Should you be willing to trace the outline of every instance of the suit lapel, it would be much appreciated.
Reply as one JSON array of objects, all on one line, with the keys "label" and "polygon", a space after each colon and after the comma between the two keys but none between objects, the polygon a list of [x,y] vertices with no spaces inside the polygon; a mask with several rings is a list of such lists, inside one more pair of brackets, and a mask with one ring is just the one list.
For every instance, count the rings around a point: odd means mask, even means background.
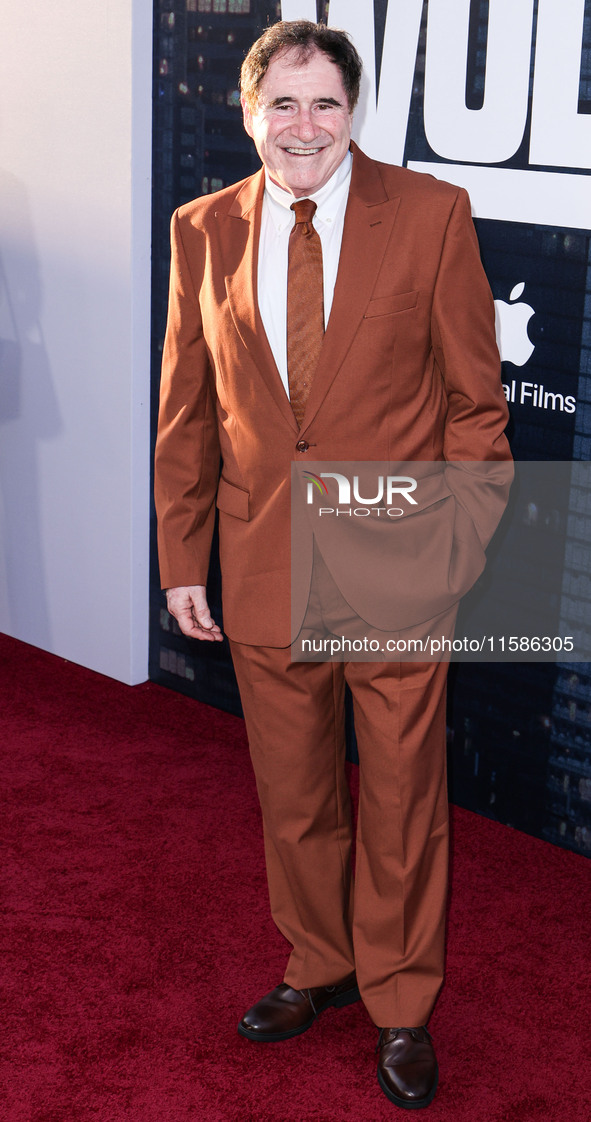
[{"label": "suit lapel", "polygon": [[234,271],[225,276],[225,286],[235,327],[237,332],[256,365],[259,372],[281,412],[297,433],[298,427],[271,350],[259,310],[257,296],[258,274],[258,257],[264,185],[264,172],[262,170],[244,184],[238,193],[229,211],[227,224],[229,247],[226,259],[234,264]]},{"label": "suit lapel", "polygon": [[315,416],[342,364],[358,330],[377,278],[397,214],[400,198],[388,198],[377,165],[352,144],[353,166],[350,190],[345,219],[338,272],[331,312],[302,426],[302,433]]}]

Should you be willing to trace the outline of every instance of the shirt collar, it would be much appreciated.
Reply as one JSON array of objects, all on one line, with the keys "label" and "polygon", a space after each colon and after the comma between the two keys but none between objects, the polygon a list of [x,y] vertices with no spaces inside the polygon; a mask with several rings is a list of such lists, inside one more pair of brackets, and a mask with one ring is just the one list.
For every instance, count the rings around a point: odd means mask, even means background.
[{"label": "shirt collar", "polygon": [[[318,204],[314,218],[322,223],[334,221],[345,197],[348,195],[352,166],[352,156],[349,150],[342,161],[328,181],[317,191],[307,196]],[[269,173],[265,168],[265,198],[269,205],[269,212],[278,230],[284,229],[287,224],[291,226],[292,220],[290,209],[294,201],[294,196],[271,180]]]}]

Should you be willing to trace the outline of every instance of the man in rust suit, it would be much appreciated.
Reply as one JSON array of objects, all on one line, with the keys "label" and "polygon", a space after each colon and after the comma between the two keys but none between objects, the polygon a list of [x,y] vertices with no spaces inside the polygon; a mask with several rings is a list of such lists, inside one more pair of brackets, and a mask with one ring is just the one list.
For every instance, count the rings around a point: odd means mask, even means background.
[{"label": "man in rust suit", "polygon": [[[352,114],[358,97],[361,63],[345,33],[301,21],[275,24],[253,45],[242,68],[243,120],[264,164],[259,174],[180,208],[172,220],[173,257],[156,466],[161,577],[170,609],[186,635],[213,643],[223,636],[209,613],[205,590],[216,504],[219,512],[224,621],[237,674],[263,817],[272,916],[293,947],[282,982],[244,1015],[238,1030],[251,1041],[282,1041],[308,1029],[323,1010],[362,999],[380,1032],[378,1078],[385,1093],[398,1107],[425,1107],[434,1097],[438,1071],[427,1023],[443,977],[448,825],[445,761],[445,664],[420,662],[299,662],[291,660],[290,577],[290,473],[293,461],[485,461],[501,464],[510,458],[504,434],[507,415],[495,338],[492,297],[484,276],[466,194],[452,185],[369,159],[350,141]],[[294,396],[287,354],[288,242],[295,223],[292,205],[306,198],[317,204],[305,230],[321,239],[324,331],[318,360]],[[351,687],[360,761],[360,795],[355,883],[350,868],[351,830],[349,797],[344,770],[344,683]],[[485,512],[468,500],[462,513],[481,551],[500,517],[506,486]]]}]

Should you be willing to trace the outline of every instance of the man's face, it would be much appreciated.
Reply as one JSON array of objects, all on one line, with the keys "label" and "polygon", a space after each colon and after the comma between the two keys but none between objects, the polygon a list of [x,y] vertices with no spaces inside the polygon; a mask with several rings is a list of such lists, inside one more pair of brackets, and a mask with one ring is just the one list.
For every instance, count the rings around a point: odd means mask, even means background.
[{"label": "man's face", "polygon": [[273,57],[258,90],[258,105],[253,111],[243,102],[245,129],[253,140],[262,161],[275,182],[298,198],[312,194],[325,184],[342,161],[348,149],[351,135],[352,115],[349,110],[340,70],[323,52],[317,50],[305,61],[298,61],[298,51],[289,48]]}]

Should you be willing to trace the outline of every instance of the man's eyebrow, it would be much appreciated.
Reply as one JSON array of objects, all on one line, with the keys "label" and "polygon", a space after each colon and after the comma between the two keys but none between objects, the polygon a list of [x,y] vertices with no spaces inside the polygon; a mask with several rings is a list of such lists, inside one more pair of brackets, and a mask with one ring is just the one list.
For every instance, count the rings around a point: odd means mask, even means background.
[{"label": "man's eyebrow", "polygon": [[[342,107],[343,102],[331,97],[318,97],[313,99],[313,104],[327,104],[336,107]],[[295,102],[297,98],[284,95],[286,96],[279,96],[268,103],[270,108],[276,107],[283,104]]]}]

